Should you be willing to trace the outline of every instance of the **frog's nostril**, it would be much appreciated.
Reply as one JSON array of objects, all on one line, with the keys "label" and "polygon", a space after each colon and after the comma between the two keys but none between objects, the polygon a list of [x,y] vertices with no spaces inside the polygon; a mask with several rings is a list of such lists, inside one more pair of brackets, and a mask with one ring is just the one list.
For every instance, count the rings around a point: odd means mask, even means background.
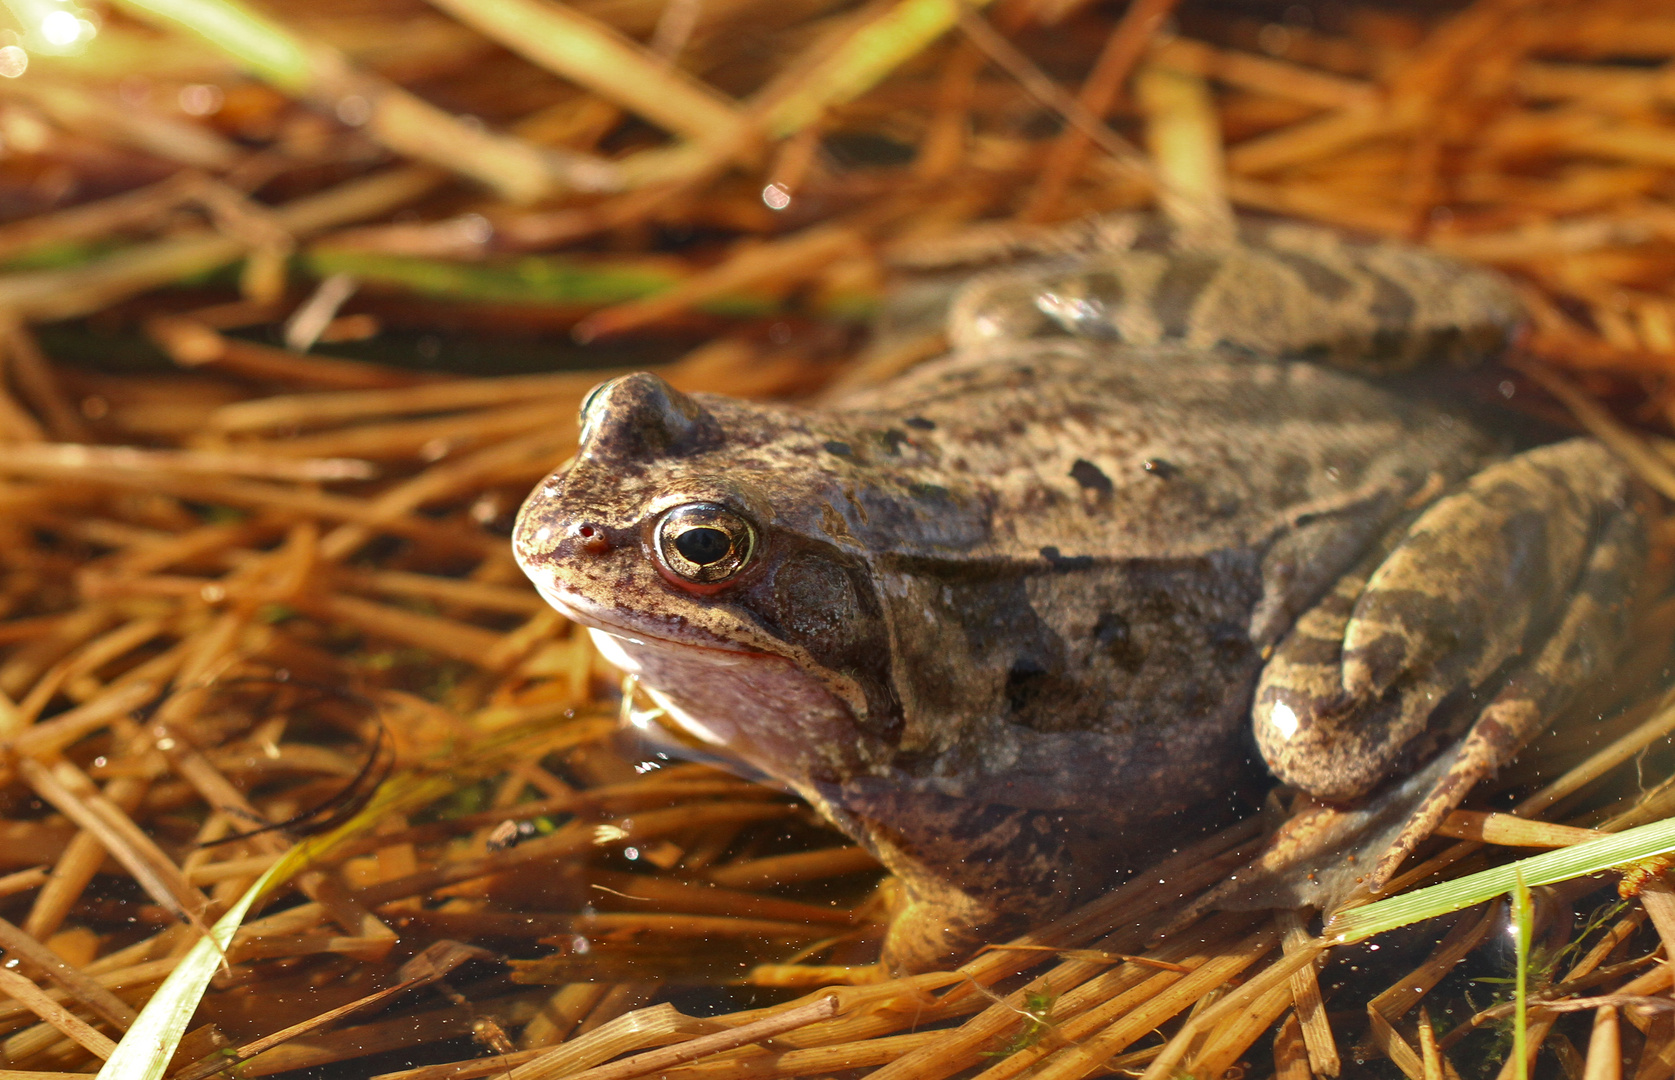
[{"label": "frog's nostril", "polygon": [[602,527],[589,523],[580,523],[572,527],[572,533],[579,542],[579,547],[589,554],[597,555],[607,552],[611,546],[608,536]]}]

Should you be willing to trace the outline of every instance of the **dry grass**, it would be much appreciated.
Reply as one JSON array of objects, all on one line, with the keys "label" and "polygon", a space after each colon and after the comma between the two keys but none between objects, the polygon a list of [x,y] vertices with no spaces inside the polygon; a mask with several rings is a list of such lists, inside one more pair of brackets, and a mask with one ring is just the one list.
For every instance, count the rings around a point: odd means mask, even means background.
[{"label": "dry grass", "polygon": [[[1248,859],[1265,819],[1204,841],[1064,920],[949,971],[893,981],[869,965],[890,901],[868,860],[783,795],[716,770],[622,750],[612,672],[522,581],[504,537],[522,495],[573,447],[577,403],[602,370],[476,378],[378,362],[416,334],[515,329],[583,340],[686,388],[782,397],[885,376],[939,350],[936,337],[860,350],[856,328],[894,274],[1050,244],[1056,222],[1159,203],[1187,229],[1223,230],[1234,207],[1415,240],[1505,269],[1523,286],[1534,316],[1517,373],[1492,376],[1515,406],[1586,427],[1674,498],[1671,379],[1675,364],[1675,18],[1635,0],[1485,0],[1429,18],[1373,7],[1293,8],[1275,22],[1156,0],[1117,10],[1071,1],[816,3],[469,0],[275,4],[267,13],[153,5],[114,0],[84,51],[53,57],[28,35],[29,71],[0,81],[2,256],[0,336],[0,1080],[90,1073],[197,936],[304,833],[332,827],[381,779],[427,799],[335,850],[240,930],[169,1075],[464,1077],[725,1080],[870,1074],[879,1080],[1259,1073],[1489,1076],[1508,1053],[1493,1035],[1510,1011],[1467,976],[1505,974],[1495,911],[1468,911],[1430,937],[1324,951],[1297,913],[1214,914],[1159,939],[1185,905]],[[1669,815],[1673,708],[1660,698],[1675,609],[1654,603],[1623,670],[1500,781],[1507,798],[1454,814],[1404,886]],[[1529,1028],[1541,1072],[1654,1080],[1675,1071],[1667,942],[1675,933],[1675,897],[1657,865],[1637,871],[1638,896],[1584,924],[1599,882],[1548,889]],[[87,339],[147,339],[174,370],[76,362],[58,352]]]}]

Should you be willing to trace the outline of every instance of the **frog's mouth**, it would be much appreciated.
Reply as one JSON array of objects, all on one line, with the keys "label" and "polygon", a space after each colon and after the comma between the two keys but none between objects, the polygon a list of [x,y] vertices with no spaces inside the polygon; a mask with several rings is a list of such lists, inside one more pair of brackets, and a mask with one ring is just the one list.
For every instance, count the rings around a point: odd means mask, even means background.
[{"label": "frog's mouth", "polygon": [[[609,617],[610,609],[589,599],[584,595],[550,582],[536,584],[537,591],[550,606],[570,620],[593,631],[596,642],[603,635],[637,645],[652,644],[665,648],[677,648],[737,656],[768,656],[773,655],[705,634],[711,641],[703,642],[675,639],[651,632],[644,627]],[[612,663],[627,670],[632,670],[608,656]],[[704,634],[702,630],[692,628],[693,634]]]}]

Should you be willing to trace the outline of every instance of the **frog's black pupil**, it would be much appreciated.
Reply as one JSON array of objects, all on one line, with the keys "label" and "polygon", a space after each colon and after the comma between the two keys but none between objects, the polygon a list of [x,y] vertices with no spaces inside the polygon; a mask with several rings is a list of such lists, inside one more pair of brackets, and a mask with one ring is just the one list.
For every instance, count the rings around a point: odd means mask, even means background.
[{"label": "frog's black pupil", "polygon": [[693,527],[679,534],[673,543],[683,557],[699,565],[708,565],[719,561],[728,555],[732,547],[731,538],[724,530],[711,527]]}]

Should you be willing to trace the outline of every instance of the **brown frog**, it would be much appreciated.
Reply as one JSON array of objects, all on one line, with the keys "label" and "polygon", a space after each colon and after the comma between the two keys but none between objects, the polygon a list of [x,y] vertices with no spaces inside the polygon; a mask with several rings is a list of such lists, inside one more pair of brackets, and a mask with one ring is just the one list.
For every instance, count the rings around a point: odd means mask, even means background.
[{"label": "brown frog", "polygon": [[1617,650],[1646,546],[1640,491],[1597,443],[1573,439],[1512,456],[1466,417],[1308,360],[1378,372],[1496,353],[1520,323],[1517,299],[1499,278],[1420,251],[1290,224],[1247,224],[1227,251],[1178,251],[1159,228],[1139,228],[1122,251],[1084,251],[974,279],[952,307],[952,352],[891,381],[808,409],[679,393],[651,373],[610,380],[584,402],[579,453],[531,493],[514,532],[515,554],[547,600],[579,623],[692,734],[790,785],[900,877],[910,899],[885,941],[887,963],[920,968],[1089,898],[1180,836],[1179,812],[1223,798],[1256,746],[1280,780],[1328,801],[1355,801],[1429,758],[1423,805],[1402,836],[1410,848],[1477,778],[1506,760]]}]

